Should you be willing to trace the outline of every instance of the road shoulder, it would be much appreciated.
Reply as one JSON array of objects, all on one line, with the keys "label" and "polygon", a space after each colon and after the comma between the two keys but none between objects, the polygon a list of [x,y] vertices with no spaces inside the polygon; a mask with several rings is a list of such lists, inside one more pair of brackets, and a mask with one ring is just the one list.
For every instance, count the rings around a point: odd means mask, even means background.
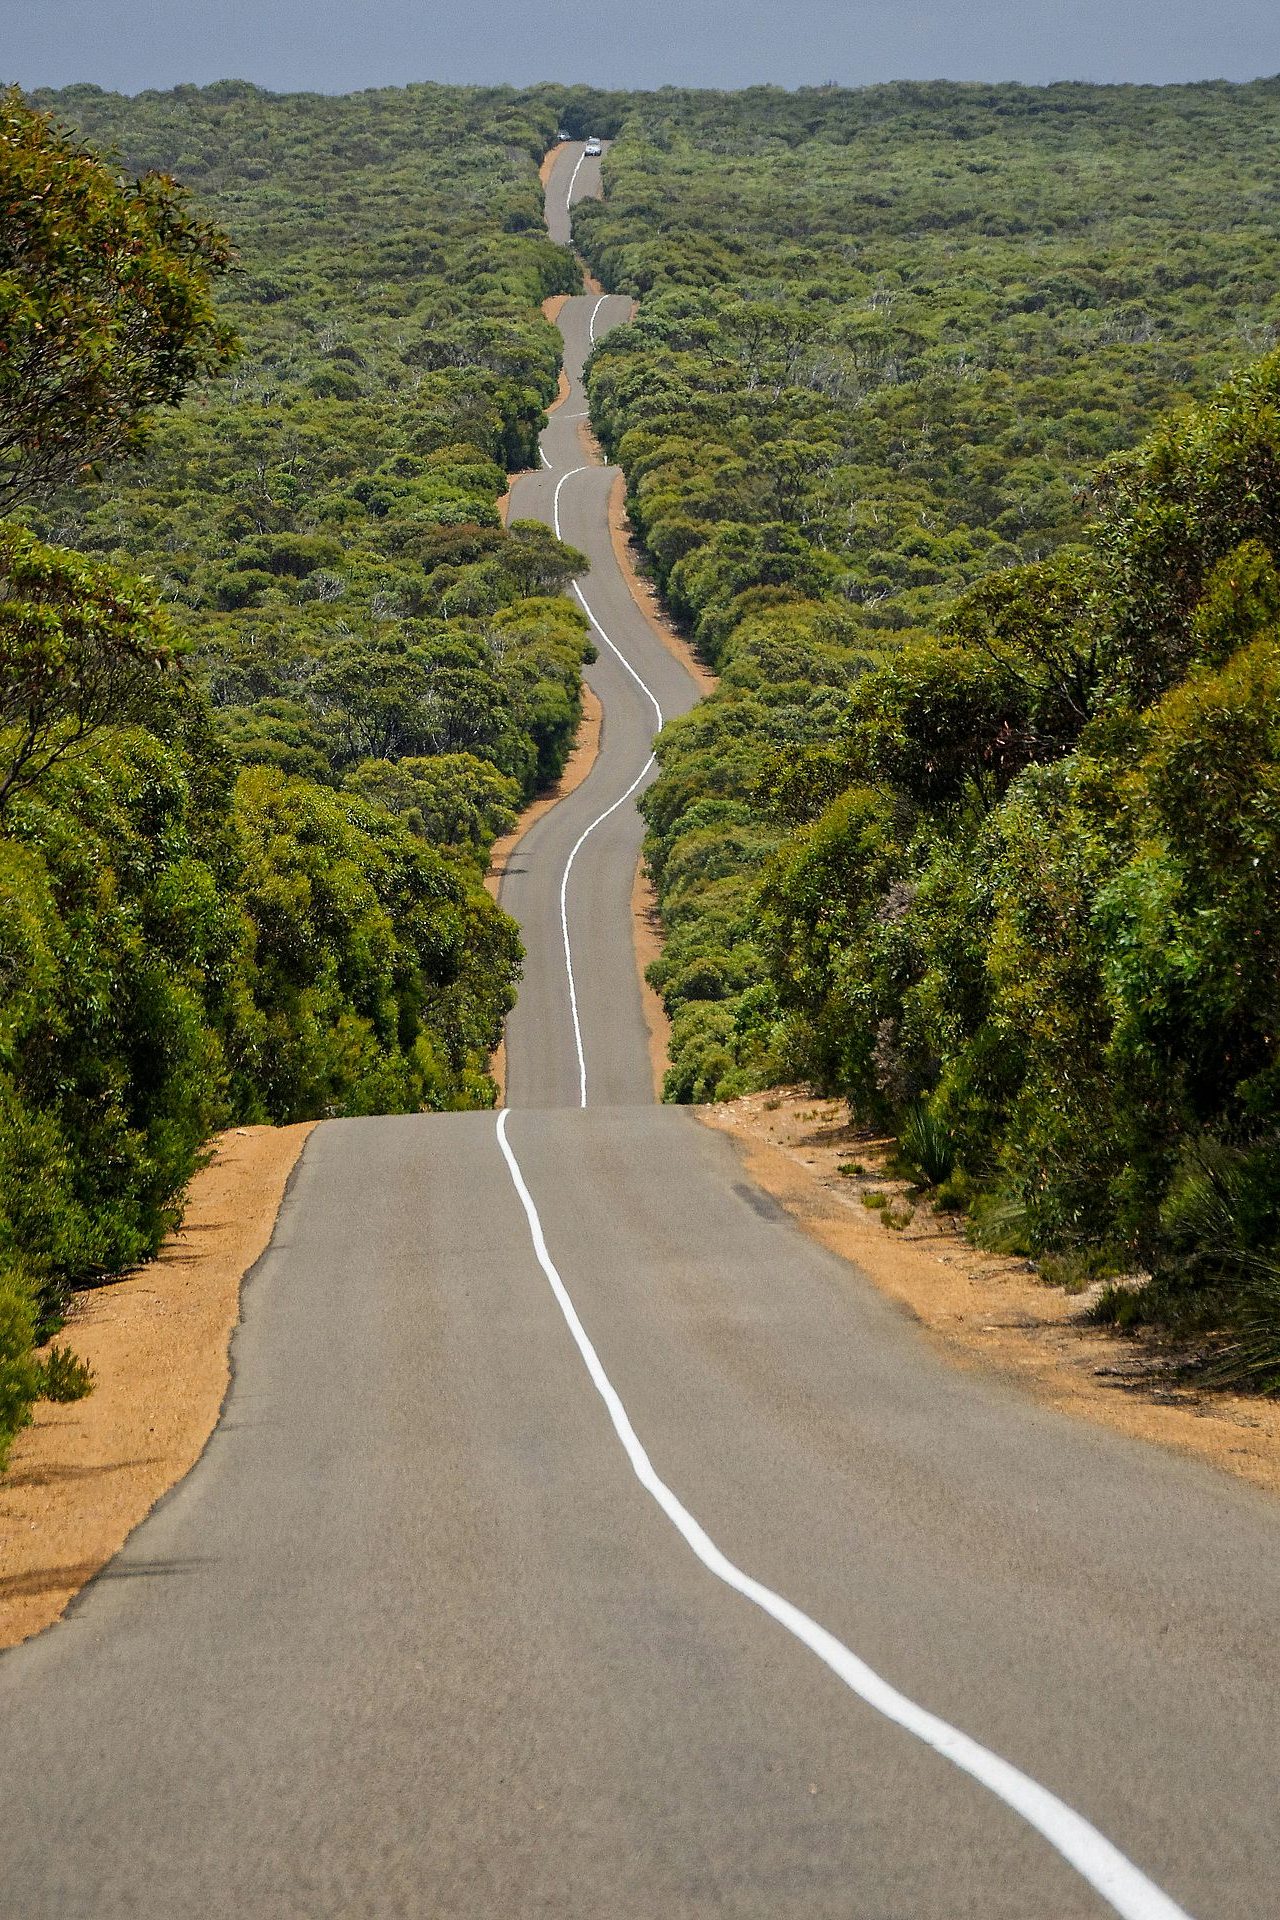
[{"label": "road shoulder", "polygon": [[807,1234],[852,1265],[921,1324],[951,1362],[991,1369],[1053,1408],[1198,1459],[1271,1492],[1280,1492],[1280,1405],[1241,1395],[1197,1392],[1180,1382],[1156,1346],[1086,1322],[1087,1295],[1073,1296],[1038,1279],[1026,1261],[971,1247],[954,1221],[921,1206],[896,1232],[884,1223],[886,1200],[890,1217],[902,1222],[908,1210],[905,1184],[882,1175],[885,1143],[849,1127],[843,1103],[817,1098],[805,1090],[788,1087],[694,1109],[700,1121],[732,1139],[752,1180],[780,1203]]},{"label": "road shoulder", "polygon": [[86,1399],[68,1405],[38,1404],[33,1424],[17,1437],[0,1491],[0,1648],[12,1646],[51,1625],[153,1507],[194,1465],[217,1422],[229,1380],[229,1344],[238,1317],[242,1282],[270,1241],[284,1192],[312,1125],[234,1128],[214,1138],[209,1162],[192,1180],[181,1227],[165,1241],[156,1259],[111,1284],[76,1294],[63,1338],[93,1367],[96,1387]]}]

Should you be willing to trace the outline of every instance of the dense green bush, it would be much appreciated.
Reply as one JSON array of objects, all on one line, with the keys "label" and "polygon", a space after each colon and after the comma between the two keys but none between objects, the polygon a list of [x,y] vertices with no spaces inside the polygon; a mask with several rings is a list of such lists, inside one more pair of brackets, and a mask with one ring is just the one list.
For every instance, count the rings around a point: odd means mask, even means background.
[{"label": "dense green bush", "polygon": [[232,1109],[242,1117],[284,1120],[325,1114],[410,1111],[490,1104],[494,1095],[486,1066],[511,1003],[520,950],[514,926],[479,887],[475,873],[451,864],[387,809],[264,769],[246,769],[237,785],[234,815],[240,861],[236,896],[246,924],[241,997],[228,1041]]},{"label": "dense green bush", "polygon": [[97,461],[118,459],[144,445],[156,407],[178,400],[192,380],[218,367],[230,354],[234,336],[213,308],[210,282],[230,264],[226,236],[193,213],[182,189],[160,174],[125,180],[83,153],[75,140],[48,117],[32,113],[15,89],[0,93],[0,335],[0,512],[79,476]]}]

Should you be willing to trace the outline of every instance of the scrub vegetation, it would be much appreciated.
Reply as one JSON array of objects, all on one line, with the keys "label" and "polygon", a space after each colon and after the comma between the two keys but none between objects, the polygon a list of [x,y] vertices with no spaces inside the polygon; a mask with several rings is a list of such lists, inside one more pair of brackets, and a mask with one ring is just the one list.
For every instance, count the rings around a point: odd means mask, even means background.
[{"label": "scrub vegetation", "polygon": [[517,931],[480,885],[492,841],[563,764],[577,727],[587,628],[560,590],[580,560],[536,523],[501,526],[507,470],[529,464],[559,375],[559,336],[538,310],[545,296],[580,285],[580,268],[545,236],[536,164],[556,129],[554,103],[477,90],[414,88],[332,101],[226,85],[125,99],[82,87],[0,108],[0,844],[0,1457],[37,1396],[72,1397],[90,1384],[65,1346],[41,1354],[72,1287],[107,1278],[156,1250],[213,1130],[237,1122],[491,1104],[487,1065],[519,976]]},{"label": "scrub vegetation", "polygon": [[1198,1336],[1217,1377],[1280,1389],[1280,359],[1280,82],[1157,89],[914,87],[613,99],[605,201],[575,211],[576,242],[606,287],[640,297],[638,320],[598,346],[588,373],[595,430],[626,472],[630,513],[668,605],[722,677],[718,692],[661,736],[661,778],[646,798],[648,852],[669,939],[651,973],[675,1022],[667,1098],[707,1101],[799,1076],[846,1097],[856,1117],[895,1127],[904,1154],[989,1243],[1046,1257],[1046,1270],[1077,1280],[1146,1273],[1102,1293],[1099,1315],[1169,1322]]}]

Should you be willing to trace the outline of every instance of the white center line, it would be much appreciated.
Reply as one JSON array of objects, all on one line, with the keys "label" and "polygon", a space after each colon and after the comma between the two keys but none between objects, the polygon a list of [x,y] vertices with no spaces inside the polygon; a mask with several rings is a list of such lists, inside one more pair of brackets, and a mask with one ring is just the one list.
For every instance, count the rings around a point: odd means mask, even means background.
[{"label": "white center line", "polygon": [[566,472],[557,483],[553,497],[553,530],[557,539],[562,539],[560,520],[560,496],[563,488],[567,481],[582,472],[591,470],[583,464]]},{"label": "white center line", "polygon": [[[559,894],[561,930],[573,1031],[579,1071],[580,1108],[587,1107],[587,1070],[578,1003],[568,920],[568,888],[571,871],[579,850],[592,833],[628,800],[655,765],[655,757],[651,754],[625,792],[588,825],[573,846],[563,871]],[[573,590],[592,627],[652,704],[657,728],[663,727],[664,715],[656,695],[603,628],[575,580]],[[553,527],[557,539],[561,539],[560,498],[562,490],[568,480],[583,472],[604,470],[580,466],[561,476],[556,485],[553,497]]]},{"label": "white center line", "polygon": [[580,155],[571,175],[566,195],[565,207],[566,213],[570,212],[572,193],[580,170],[586,157],[585,147]]},{"label": "white center line", "polygon": [[[656,696],[631,663],[615,644],[596,617],[583,594],[579,584],[575,579],[572,583],[573,590],[593,628],[640,687],[653,706],[657,728],[661,728],[664,723],[664,716]],[[557,539],[562,539],[560,516],[560,495],[567,481],[584,472],[604,472],[608,469],[588,467],[584,465],[568,471],[558,480],[553,497],[553,529]]]},{"label": "white center line", "polygon": [[572,1300],[550,1256],[537,1209],[506,1135],[507,1109],[497,1119],[497,1140],[526,1216],[535,1254],[637,1479],[709,1573],[762,1610],[811,1651],[860,1699],[979,1783],[1037,1831],[1124,1920],[1190,1920],[1188,1916],[1095,1827],[1040,1784],[966,1734],[901,1693],[810,1616],[730,1561],[657,1473],[578,1316]]},{"label": "white center line", "polygon": [[563,872],[560,889],[560,918],[571,1015],[579,1072],[579,1102],[581,1109],[587,1106],[587,1072],[578,1005],[568,922],[567,896],[570,874],[578,852],[591,833],[628,800],[655,764],[655,757],[651,755],[629,787],[584,830],[571,851]]}]

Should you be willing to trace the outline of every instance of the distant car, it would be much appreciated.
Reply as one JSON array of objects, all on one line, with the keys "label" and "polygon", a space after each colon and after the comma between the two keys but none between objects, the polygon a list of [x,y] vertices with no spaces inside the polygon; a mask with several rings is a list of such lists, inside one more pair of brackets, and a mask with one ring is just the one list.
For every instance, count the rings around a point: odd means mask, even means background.
[{"label": "distant car", "polygon": [[572,136],[566,129],[561,128],[557,130],[555,138],[557,143],[564,143],[569,141]]},{"label": "distant car", "polygon": [[584,151],[586,157],[600,157],[603,151],[602,144],[599,138],[592,136],[586,142]]}]

